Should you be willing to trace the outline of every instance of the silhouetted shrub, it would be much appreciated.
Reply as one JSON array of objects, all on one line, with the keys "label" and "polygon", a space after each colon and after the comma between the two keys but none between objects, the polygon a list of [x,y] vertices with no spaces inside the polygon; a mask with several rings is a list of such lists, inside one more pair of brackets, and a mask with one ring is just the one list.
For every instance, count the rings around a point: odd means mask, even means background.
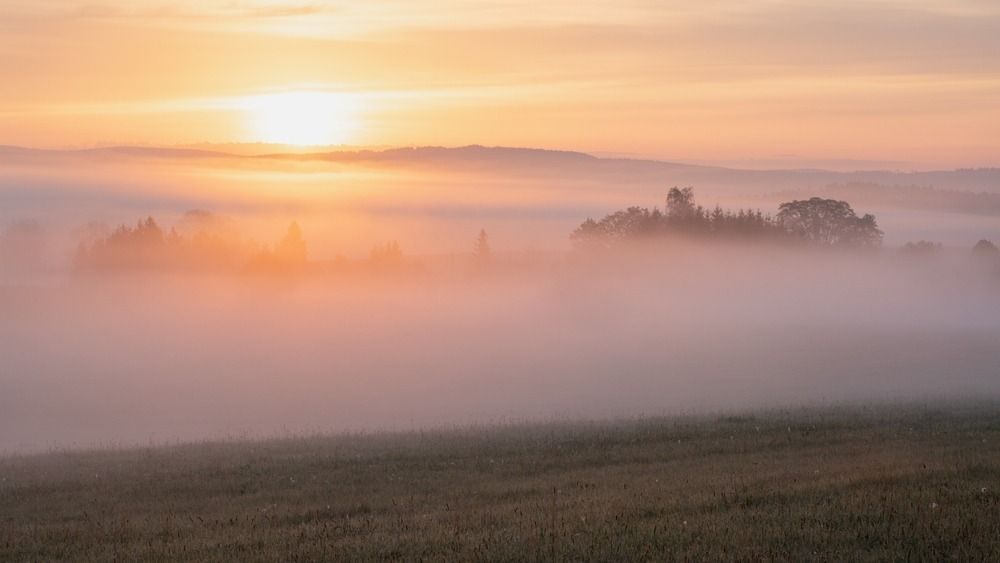
[{"label": "silhouetted shrub", "polygon": [[901,248],[901,252],[907,255],[931,255],[939,253],[943,248],[941,244],[923,240],[915,242],[908,242]]},{"label": "silhouetted shrub", "polygon": [[995,257],[1000,256],[1000,249],[990,240],[983,239],[978,241],[972,250],[974,255],[984,257]]},{"label": "silhouetted shrub", "polygon": [[399,266],[402,262],[403,256],[400,245],[394,240],[388,242],[383,245],[377,245],[373,247],[369,254],[369,261],[372,266],[383,268],[390,268]]},{"label": "silhouetted shrub", "polygon": [[482,268],[488,267],[492,262],[493,258],[493,254],[488,235],[484,229],[481,230],[475,241],[473,248],[473,255],[474,261],[477,267]]}]

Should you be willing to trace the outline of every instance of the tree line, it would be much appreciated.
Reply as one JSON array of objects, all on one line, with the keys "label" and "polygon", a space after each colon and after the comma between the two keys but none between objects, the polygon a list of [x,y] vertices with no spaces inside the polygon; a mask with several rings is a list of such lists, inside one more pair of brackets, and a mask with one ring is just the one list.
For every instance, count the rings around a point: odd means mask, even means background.
[{"label": "tree line", "polygon": [[[298,224],[293,221],[282,238],[270,245],[244,239],[228,224],[228,219],[195,209],[186,213],[180,222],[192,232],[184,235],[173,227],[166,229],[151,216],[139,220],[133,225],[122,224],[112,230],[103,229],[78,245],[74,258],[74,266],[79,271],[149,270],[176,271],[269,273],[282,274],[309,272],[344,273],[372,273],[399,274],[419,270],[419,262],[406,258],[398,241],[394,240],[373,246],[366,260],[351,260],[339,255],[331,261],[311,262],[308,258],[306,241]],[[492,262],[493,254],[486,230],[480,230],[471,249],[472,266],[479,270],[487,270]]]},{"label": "tree line", "polygon": [[777,214],[773,216],[754,209],[725,210],[718,206],[709,210],[695,203],[693,187],[675,188],[668,191],[664,209],[633,206],[607,215],[598,221],[588,217],[569,237],[579,249],[608,248],[624,241],[652,240],[669,236],[682,236],[696,238],[731,238],[796,242],[832,247],[877,248],[882,244],[883,233],[878,227],[876,218],[870,214],[858,216],[847,202],[816,197],[782,203]]},{"label": "tree line", "polygon": [[[271,246],[246,240],[208,224],[189,236],[182,235],[174,228],[165,231],[153,217],[137,221],[134,226],[120,225],[109,233],[79,244],[75,257],[75,267],[80,270],[144,269],[232,271],[236,270],[288,272],[300,269],[307,263],[307,247],[299,225],[294,222],[290,224],[284,236]],[[196,218],[201,221],[212,218],[203,212],[189,212],[186,218]]]}]

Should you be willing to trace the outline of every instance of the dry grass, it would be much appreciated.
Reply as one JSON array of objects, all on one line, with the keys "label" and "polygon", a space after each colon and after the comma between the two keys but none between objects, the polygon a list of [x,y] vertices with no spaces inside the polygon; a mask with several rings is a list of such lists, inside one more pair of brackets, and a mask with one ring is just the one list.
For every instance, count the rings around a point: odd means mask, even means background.
[{"label": "dry grass", "polygon": [[0,459],[0,559],[14,561],[128,560],[132,561],[531,560],[993,560],[1000,558],[1000,408],[991,406],[883,407],[772,412],[735,417],[517,426],[388,435],[319,437],[253,442],[203,444],[161,448],[48,454]]}]

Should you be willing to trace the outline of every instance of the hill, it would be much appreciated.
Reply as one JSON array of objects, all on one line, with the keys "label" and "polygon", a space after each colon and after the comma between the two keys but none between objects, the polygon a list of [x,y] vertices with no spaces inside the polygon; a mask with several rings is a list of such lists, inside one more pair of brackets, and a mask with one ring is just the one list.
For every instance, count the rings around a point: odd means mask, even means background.
[{"label": "hill", "polygon": [[881,170],[867,170],[848,172],[817,169],[798,169],[752,170],[643,159],[601,158],[582,152],[471,145],[462,147],[413,147],[376,150],[341,150],[318,152],[268,152],[252,155],[204,149],[144,147],[111,147],[62,151],[0,147],[0,160],[53,157],[137,157],[171,159],[213,158],[222,159],[327,162],[345,164],[446,168],[455,170],[470,169],[516,175],[521,174],[541,175],[596,181],[611,181],[626,184],[655,183],[661,186],[690,185],[711,189],[733,189],[751,193],[824,188],[832,184],[875,184],[893,186],[926,186],[948,190],[1000,193],[1000,168],[963,169],[913,172]]}]

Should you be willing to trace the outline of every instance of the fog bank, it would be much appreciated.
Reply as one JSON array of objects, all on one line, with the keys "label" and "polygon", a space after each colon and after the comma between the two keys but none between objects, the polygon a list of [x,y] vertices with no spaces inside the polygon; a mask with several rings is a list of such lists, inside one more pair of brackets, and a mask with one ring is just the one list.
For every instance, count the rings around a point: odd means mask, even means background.
[{"label": "fog bank", "polygon": [[568,254],[540,268],[374,276],[304,276],[285,278],[166,274],[69,275],[47,283],[7,283],[0,288],[0,450],[25,451],[52,447],[126,444],[323,431],[397,429],[510,420],[653,415],[837,402],[996,397],[1000,392],[1000,286],[995,271],[982,271],[964,254],[911,259],[885,253],[858,254],[727,244],[677,244],[656,250],[638,249],[599,259]]}]

